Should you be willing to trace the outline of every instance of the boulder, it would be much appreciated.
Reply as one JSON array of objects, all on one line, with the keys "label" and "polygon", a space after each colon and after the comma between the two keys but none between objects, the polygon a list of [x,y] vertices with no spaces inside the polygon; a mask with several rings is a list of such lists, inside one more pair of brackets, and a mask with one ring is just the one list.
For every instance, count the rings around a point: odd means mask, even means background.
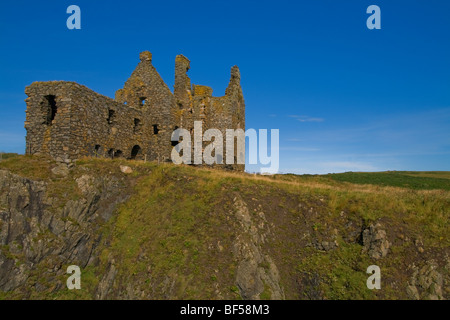
[{"label": "boulder", "polygon": [[390,242],[388,241],[386,231],[382,229],[381,223],[374,224],[376,225],[371,224],[368,228],[364,230],[362,234],[363,246],[363,251],[368,253],[371,258],[376,259],[380,259],[384,257],[388,254],[390,246]]},{"label": "boulder", "polygon": [[121,164],[120,168],[121,172],[122,172],[126,174],[130,174],[134,171],[128,166],[122,166]]}]

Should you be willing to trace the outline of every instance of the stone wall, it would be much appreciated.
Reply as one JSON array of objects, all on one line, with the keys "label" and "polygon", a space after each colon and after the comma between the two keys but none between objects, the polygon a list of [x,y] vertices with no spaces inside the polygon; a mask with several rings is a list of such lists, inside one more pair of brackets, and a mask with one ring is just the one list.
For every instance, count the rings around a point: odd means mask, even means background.
[{"label": "stone wall", "polygon": [[[220,97],[212,97],[213,89],[207,86],[192,84],[187,74],[190,67],[190,61],[185,57],[180,55],[176,57],[175,68],[175,87],[174,89],[175,97],[178,107],[176,119],[180,126],[192,132],[193,130],[195,121],[202,121],[203,133],[207,130],[211,128],[219,129],[222,133],[223,137],[223,162],[225,162],[226,152],[226,129],[243,129],[245,132],[245,104],[240,83],[240,73],[237,66],[231,67],[231,76],[230,81],[224,96]],[[235,165],[225,167],[243,171],[246,165],[238,165],[235,160]],[[235,155],[237,155],[237,141],[234,142]],[[210,143],[208,142],[203,142],[203,149]]]},{"label": "stone wall", "polygon": [[[231,78],[224,97],[212,97],[212,88],[199,85],[192,85],[187,73],[190,67],[190,61],[180,54],[175,60],[175,85],[173,94],[152,65],[152,56],[150,52],[142,52],[140,56],[140,62],[122,89],[117,90],[115,100],[101,95],[77,83],[60,81],[48,82],[36,82],[26,88],[27,116],[25,126],[27,130],[26,147],[26,154],[44,153],[63,160],[71,160],[86,156],[109,157],[123,157],[129,159],[142,159],[164,161],[169,161],[173,144],[171,140],[172,131],[179,127],[192,131],[194,127],[194,121],[203,121],[203,132],[210,128],[216,128],[222,131],[225,140],[225,129],[245,129],[245,106],[241,87],[239,70],[236,66],[231,69]],[[227,167],[244,171],[244,165],[235,165]],[[226,145],[224,140],[224,154]]]},{"label": "stone wall", "polygon": [[[59,81],[57,82],[34,83],[26,89],[27,99],[27,120],[25,124],[27,131],[27,154],[48,154],[55,158],[68,159],[76,159],[83,156],[122,157],[131,158],[133,147],[137,145],[140,149],[135,156],[141,158],[144,153],[148,153],[149,127],[144,121],[142,111],[126,106],[76,83]],[[53,119],[48,118],[53,107]]]}]

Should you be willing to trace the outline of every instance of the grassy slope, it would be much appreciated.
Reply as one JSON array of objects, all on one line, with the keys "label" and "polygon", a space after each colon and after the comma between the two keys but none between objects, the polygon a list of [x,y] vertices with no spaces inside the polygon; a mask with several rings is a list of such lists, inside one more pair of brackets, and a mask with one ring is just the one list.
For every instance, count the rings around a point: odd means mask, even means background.
[{"label": "grassy slope", "polygon": [[[287,299],[323,297],[333,299],[406,298],[400,283],[406,283],[408,276],[405,270],[412,262],[438,256],[450,247],[449,226],[450,193],[442,179],[426,176],[426,185],[412,182],[414,173],[401,174],[402,181],[408,181],[408,188],[381,186],[398,183],[390,173],[319,176],[279,176],[267,177],[180,166],[135,162],[87,159],[78,162],[76,170],[98,174],[117,173],[119,164],[125,162],[135,170],[129,178],[136,181],[132,197],[118,209],[117,215],[103,227],[105,243],[101,249],[100,264],[85,271],[82,290],[76,292],[64,290],[55,294],[40,296],[47,298],[92,298],[94,289],[105,272],[110,257],[114,257],[119,271],[114,291],[119,294],[132,288],[144,293],[142,297],[157,299],[175,298],[188,299],[240,298],[234,283],[236,267],[231,251],[235,236],[231,216],[233,197],[240,194],[251,212],[263,211],[269,224],[273,226],[273,235],[266,243],[264,249],[272,258],[280,271],[281,282]],[[358,230],[374,221],[382,221],[393,244],[392,252],[380,262],[373,261],[362,252],[358,239],[349,235],[351,228]],[[51,175],[43,160],[32,157],[21,157],[1,162],[0,167],[34,179],[48,180]],[[366,267],[377,263],[382,267],[384,290],[371,291],[366,288]],[[314,240],[319,241],[336,239],[339,245],[338,249],[326,252],[317,250],[309,245]],[[412,241],[407,242],[395,236],[400,235],[410,239],[423,239],[425,252],[420,255]],[[67,185],[67,181],[52,179],[53,189],[58,191],[58,184]],[[442,190],[425,190],[430,186],[442,186]],[[263,297],[270,298],[270,292],[265,292]],[[223,248],[220,252],[214,249],[219,245]]]}]

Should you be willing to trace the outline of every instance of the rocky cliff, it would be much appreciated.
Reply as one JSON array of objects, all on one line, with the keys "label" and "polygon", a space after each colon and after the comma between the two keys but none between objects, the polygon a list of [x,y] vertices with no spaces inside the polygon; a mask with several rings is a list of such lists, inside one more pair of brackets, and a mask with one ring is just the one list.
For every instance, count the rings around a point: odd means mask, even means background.
[{"label": "rocky cliff", "polygon": [[[304,177],[266,177],[179,166],[117,160],[82,160],[75,163],[59,163],[45,158],[27,156],[9,159],[0,163],[0,298],[7,299],[321,299],[447,299],[449,294],[449,273],[450,269],[448,227],[450,192],[441,190],[425,191],[396,188],[364,187]],[[66,286],[68,265],[78,265],[81,270],[81,290],[69,290]],[[369,265],[378,265],[381,270],[381,289],[369,290],[366,285]]]},{"label": "rocky cliff", "polygon": [[[100,228],[113,214],[117,204],[127,200],[127,190],[125,182],[113,176],[99,176],[81,175],[72,181],[55,174],[55,181],[41,181],[29,179],[12,173],[6,170],[0,170],[0,242],[1,246],[0,263],[0,291],[19,293],[19,296],[28,297],[50,289],[55,292],[66,286],[64,282],[59,281],[66,272],[63,268],[68,263],[77,265],[82,268],[99,263],[98,248],[102,239]],[[41,164],[48,165],[48,161]]]}]

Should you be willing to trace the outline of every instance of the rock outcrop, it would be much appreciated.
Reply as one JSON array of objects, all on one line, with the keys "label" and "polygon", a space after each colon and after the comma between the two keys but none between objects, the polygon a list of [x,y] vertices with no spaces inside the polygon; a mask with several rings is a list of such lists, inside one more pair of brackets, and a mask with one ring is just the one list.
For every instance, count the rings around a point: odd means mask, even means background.
[{"label": "rock outcrop", "polygon": [[[425,299],[428,300],[444,300],[444,276],[438,271],[438,267],[434,261],[428,261],[420,268],[413,264],[411,267],[413,273],[406,289],[409,298],[415,300]],[[450,264],[450,260],[448,260],[448,264]]]},{"label": "rock outcrop", "polygon": [[[65,267],[72,264],[84,267],[97,263],[98,255],[95,251],[101,240],[98,230],[102,222],[110,218],[117,203],[124,201],[127,197],[126,193],[122,190],[120,181],[113,177],[93,177],[85,174],[76,180],[81,195],[77,197],[63,193],[59,195],[64,199],[59,199],[49,191],[50,186],[47,182],[33,181],[0,169],[0,242],[1,246],[0,257],[0,290],[4,291],[21,290],[25,292],[39,291],[50,289],[45,286],[53,286],[54,291],[58,290],[62,284],[55,279],[66,273]],[[40,279],[45,281],[36,282],[36,276]]]},{"label": "rock outcrop", "polygon": [[371,224],[368,228],[363,231],[362,235],[363,247],[363,251],[368,253],[371,258],[375,259],[380,259],[384,257],[389,253],[390,243],[387,238],[386,231],[382,229],[382,225],[379,223],[375,224]]},{"label": "rock outcrop", "polygon": [[234,199],[234,204],[235,216],[237,224],[236,237],[233,247],[233,254],[238,263],[236,278],[236,284],[240,291],[240,295],[245,299],[260,299],[263,292],[268,297],[278,300],[284,299],[284,294],[280,284],[280,279],[277,267],[271,257],[263,251],[261,246],[265,241],[266,236],[271,232],[263,211],[258,212],[256,216],[251,217],[247,205],[238,194]]}]

